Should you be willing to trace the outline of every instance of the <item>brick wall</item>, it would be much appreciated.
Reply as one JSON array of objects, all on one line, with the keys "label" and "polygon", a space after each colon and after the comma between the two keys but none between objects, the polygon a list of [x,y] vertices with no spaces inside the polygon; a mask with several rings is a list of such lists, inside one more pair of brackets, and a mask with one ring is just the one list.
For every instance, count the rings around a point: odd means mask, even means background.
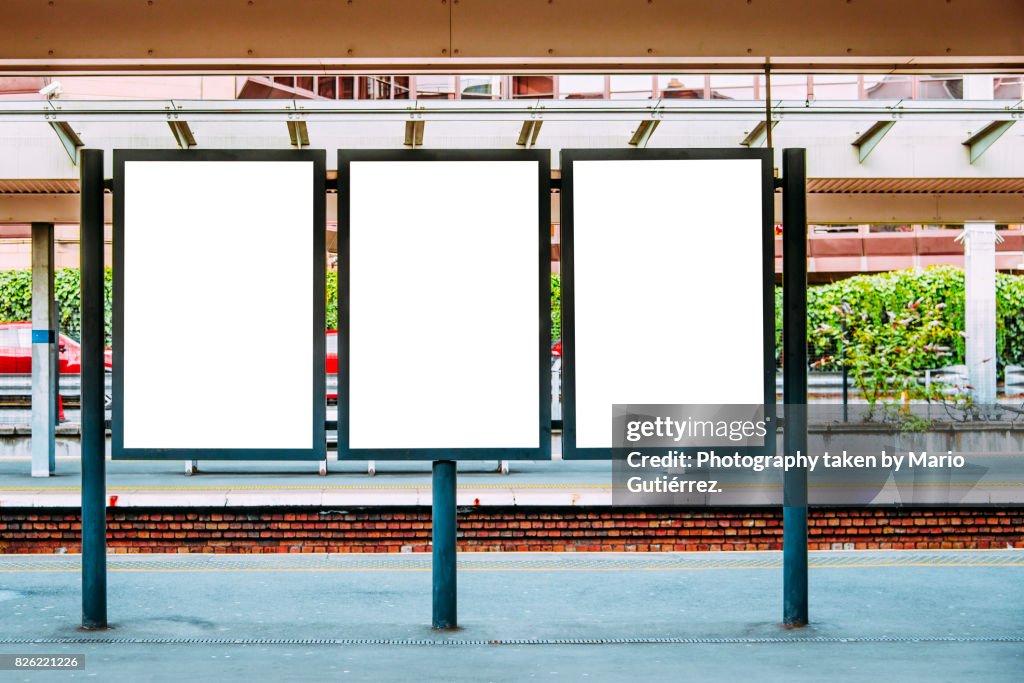
[{"label": "brick wall", "polygon": [[[237,553],[316,552],[422,552],[430,550],[430,513],[424,508],[356,509],[344,512],[311,508],[268,508],[166,509],[114,508],[108,509],[108,547],[113,553],[224,552]],[[475,551],[642,551],[780,550],[783,535],[780,509],[687,510],[683,509],[557,508],[510,508],[482,507],[459,511],[459,549]],[[860,549],[983,548],[1024,547],[1024,509],[811,509],[809,539],[811,549],[853,548]],[[80,519],[78,511],[0,508],[0,553],[80,552]]]}]

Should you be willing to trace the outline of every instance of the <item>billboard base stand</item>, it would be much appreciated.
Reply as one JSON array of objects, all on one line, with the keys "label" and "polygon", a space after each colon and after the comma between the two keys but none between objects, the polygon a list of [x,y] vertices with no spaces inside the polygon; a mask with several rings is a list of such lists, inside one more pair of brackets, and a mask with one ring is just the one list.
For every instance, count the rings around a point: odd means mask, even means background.
[{"label": "billboard base stand", "polygon": [[198,461],[190,460],[185,460],[185,476],[191,476],[198,473]]},{"label": "billboard base stand", "polygon": [[455,461],[434,461],[432,468],[432,559],[433,607],[432,628],[442,630],[457,629],[457,584],[456,551],[457,524],[456,513],[456,479],[457,465]]},{"label": "billboard base stand", "polygon": [[[806,151],[802,149],[784,149],[783,154],[783,331],[783,357],[785,421],[783,438],[785,455],[807,452],[807,346],[803,341],[807,336],[807,225],[806,202]],[[809,623],[807,510],[808,506],[807,469],[795,469],[785,472],[783,483],[783,624],[786,628],[801,628]]]},{"label": "billboard base stand", "polygon": [[376,470],[375,461],[371,460],[372,461],[368,461],[367,472],[368,476],[375,476]]},{"label": "billboard base stand", "polygon": [[319,476],[326,476],[328,472],[328,462],[326,458],[319,462],[319,467],[318,472]]},{"label": "billboard base stand", "polygon": [[503,460],[499,462],[498,472],[503,475],[509,474],[510,470],[510,464],[508,460]]}]

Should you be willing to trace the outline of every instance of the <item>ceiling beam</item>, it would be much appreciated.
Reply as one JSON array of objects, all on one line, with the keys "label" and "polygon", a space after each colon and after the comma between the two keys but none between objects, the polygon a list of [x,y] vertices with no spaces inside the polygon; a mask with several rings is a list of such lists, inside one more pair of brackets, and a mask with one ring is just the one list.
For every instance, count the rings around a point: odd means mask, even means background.
[{"label": "ceiling beam", "polygon": [[640,122],[629,141],[629,145],[642,148],[646,147],[651,137],[660,123],[660,119],[648,119]]},{"label": "ceiling beam", "polygon": [[[766,141],[768,128],[764,120],[758,122],[754,127],[739,144],[746,147],[760,147]],[[777,119],[771,122],[771,129],[774,130],[778,123]]]},{"label": "ceiling beam", "polygon": [[[808,193],[808,221],[814,223],[849,223],[864,222],[887,223],[903,222],[914,223],[959,223],[967,221],[987,220],[1009,223],[1024,223],[1024,193],[956,193],[884,194]],[[0,192],[0,224],[15,224],[26,225],[32,222],[78,223],[80,215],[79,197],[75,194],[12,194]],[[336,193],[327,193],[327,216],[336,215]],[[106,221],[112,220],[111,193],[105,193]],[[781,195],[776,195],[776,216],[781,217]]]},{"label": "ceiling beam", "polygon": [[189,126],[188,122],[179,120],[169,120],[168,124],[175,139],[178,145],[182,149],[188,149],[197,145],[196,140]]},{"label": "ceiling beam", "polygon": [[536,144],[541,128],[543,120],[528,120],[523,122],[516,145],[530,148]]},{"label": "ceiling beam", "polygon": [[1005,133],[1015,124],[1014,120],[1007,121],[995,121],[990,123],[962,143],[968,147],[970,162],[972,165],[978,159]]},{"label": "ceiling beam", "polygon": [[875,123],[871,126],[851,144],[858,149],[859,162],[862,164],[873,150],[895,125],[895,121],[880,121]]},{"label": "ceiling beam", "polygon": [[309,146],[310,142],[307,124],[304,120],[288,120],[287,127],[290,143],[294,147],[301,148]]},{"label": "ceiling beam", "polygon": [[78,152],[85,144],[67,121],[49,121],[49,125],[53,129],[71,160],[73,165],[77,165],[78,159]]},{"label": "ceiling beam", "polygon": [[415,148],[415,147],[422,146],[423,142],[425,122],[421,119],[411,120],[405,122],[404,145]]},{"label": "ceiling beam", "polygon": [[[481,103],[477,100],[438,101],[420,99],[412,110],[408,100],[309,100],[302,102],[300,115],[290,100],[175,100],[173,118],[197,122],[316,120],[320,121],[451,120],[455,117],[483,120],[523,121],[538,118],[537,108],[520,100]],[[993,121],[1014,121],[1021,111],[998,101],[928,100],[869,100],[834,102],[827,101],[809,102],[802,99],[778,101],[772,108],[775,120],[800,121],[857,121],[866,126],[881,120],[891,120],[897,111],[900,122],[921,120],[968,122],[980,127]],[[763,102],[735,100],[680,100],[660,100],[657,104],[632,100],[550,100],[544,105],[543,120],[594,121],[615,119],[631,122],[651,118],[677,120],[730,120],[751,124],[764,118]],[[56,114],[64,121],[104,121],[110,123],[168,121],[167,100],[61,100],[59,111],[40,107],[37,100],[0,100],[0,121],[50,121]]]}]

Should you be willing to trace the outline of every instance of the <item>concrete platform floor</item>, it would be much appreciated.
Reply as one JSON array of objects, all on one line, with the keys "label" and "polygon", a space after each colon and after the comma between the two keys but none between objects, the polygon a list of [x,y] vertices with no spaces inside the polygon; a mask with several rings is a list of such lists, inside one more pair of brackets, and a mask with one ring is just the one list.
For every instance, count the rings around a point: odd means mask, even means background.
[{"label": "concrete platform floor", "polygon": [[[318,476],[318,462],[261,462],[199,461],[199,473],[186,476],[184,461],[107,461],[107,494],[117,496],[116,504],[122,507],[196,506],[201,507],[297,505],[431,505],[431,462],[376,461],[376,476],[367,475],[367,462],[338,461],[331,452],[326,476]],[[511,461],[509,475],[498,472],[498,461],[459,462],[459,504],[510,505],[609,505],[612,497],[612,467],[609,461]],[[28,458],[0,458],[0,507],[77,507],[81,505],[79,457],[57,457],[55,476],[33,478]]]},{"label": "concrete platform floor", "polygon": [[782,629],[780,553],[607,554],[603,553],[461,554],[459,578],[460,631],[436,633],[429,628],[432,590],[429,555],[111,556],[109,560],[109,615],[114,629],[81,633],[79,556],[0,556],[0,653],[86,654],[85,671],[0,673],[1,680],[214,680],[507,681],[530,680],[617,681],[651,680],[766,681],[1021,681],[1024,676],[1024,551],[875,551],[811,553],[811,626],[797,630]]}]

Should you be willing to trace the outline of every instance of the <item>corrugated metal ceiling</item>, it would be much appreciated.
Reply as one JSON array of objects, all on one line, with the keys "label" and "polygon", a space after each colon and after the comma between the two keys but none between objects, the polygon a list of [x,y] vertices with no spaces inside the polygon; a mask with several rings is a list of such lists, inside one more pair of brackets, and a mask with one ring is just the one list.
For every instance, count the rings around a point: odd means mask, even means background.
[{"label": "corrugated metal ceiling", "polygon": [[[1024,193],[1024,177],[1018,178],[808,178],[808,192],[818,194],[959,194]],[[0,179],[0,194],[34,195],[78,194],[78,179]]]},{"label": "corrugated metal ceiling", "polygon": [[1003,193],[1024,193],[1024,178],[808,178],[808,192],[820,194],[978,194]]}]

